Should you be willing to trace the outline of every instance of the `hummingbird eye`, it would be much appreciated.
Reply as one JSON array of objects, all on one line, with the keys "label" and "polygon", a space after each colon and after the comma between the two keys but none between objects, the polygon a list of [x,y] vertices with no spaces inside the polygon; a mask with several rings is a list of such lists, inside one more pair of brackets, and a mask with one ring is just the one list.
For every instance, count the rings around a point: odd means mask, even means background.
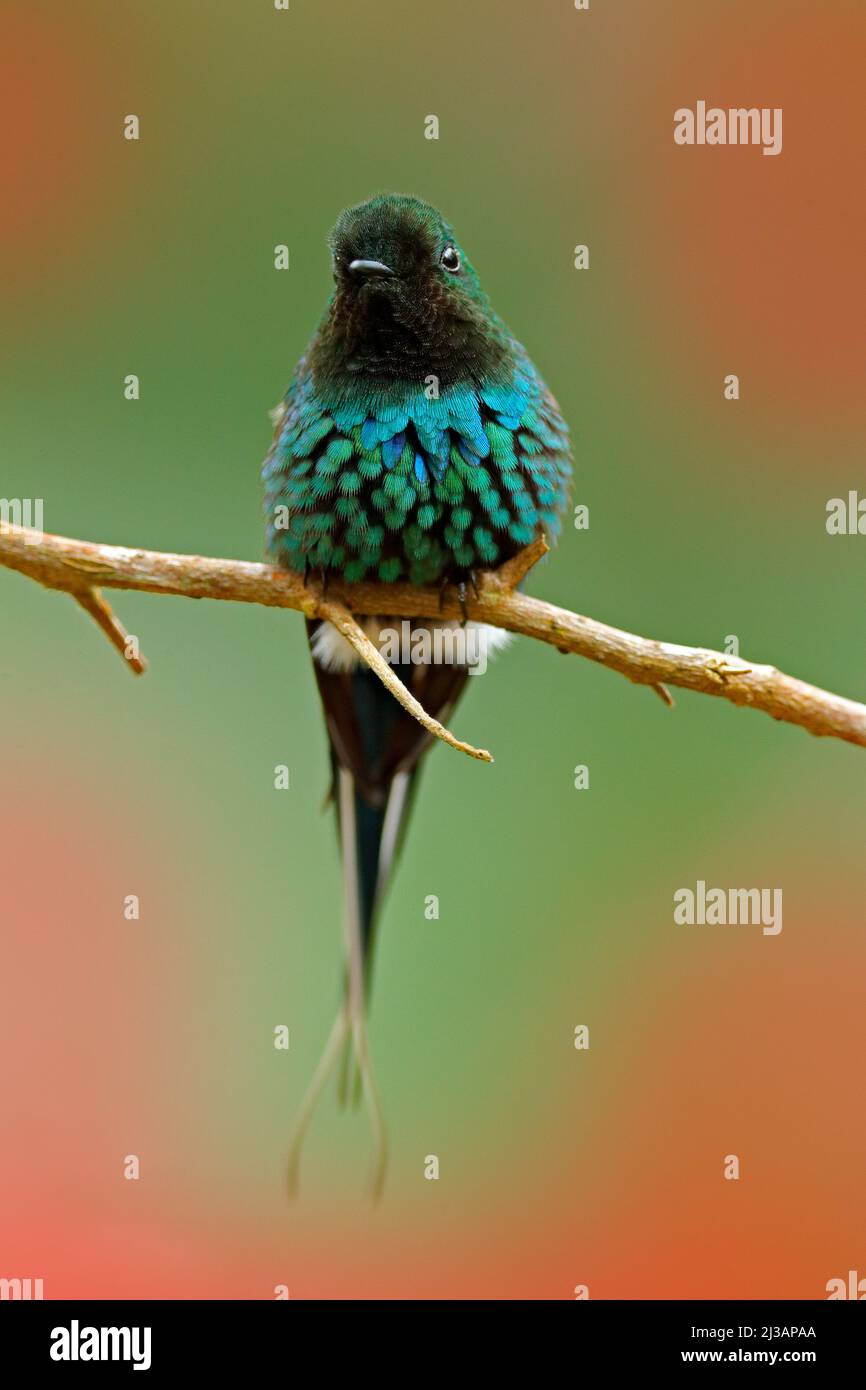
[{"label": "hummingbird eye", "polygon": [[447,245],[441,253],[440,262],[445,269],[451,273],[455,273],[459,272],[461,265],[461,260],[459,252],[451,245]]}]

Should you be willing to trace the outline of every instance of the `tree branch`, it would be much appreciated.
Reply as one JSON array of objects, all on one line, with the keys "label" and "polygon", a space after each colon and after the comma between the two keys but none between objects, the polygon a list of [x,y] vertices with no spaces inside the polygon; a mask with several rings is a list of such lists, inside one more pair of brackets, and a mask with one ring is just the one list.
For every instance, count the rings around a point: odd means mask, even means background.
[{"label": "tree branch", "polygon": [[[546,548],[539,540],[499,570],[481,575],[478,594],[460,598],[452,588],[444,594],[403,584],[330,582],[327,597],[306,586],[300,575],[264,564],[140,550],[83,542],[8,525],[0,527],[0,563],[46,586],[71,593],[80,603],[98,587],[253,603],[294,610],[335,621],[339,605],[351,615],[385,615],[416,618],[469,617],[591,659],[638,683],[661,689],[668,684],[714,696],[765,712],[774,718],[800,726],[815,735],[835,737],[866,748],[866,706],[814,687],[764,664],[755,664],[707,649],[693,648],[643,638],[530,597],[514,589]],[[366,661],[370,654],[353,643]],[[452,745],[471,750],[453,738]]]}]

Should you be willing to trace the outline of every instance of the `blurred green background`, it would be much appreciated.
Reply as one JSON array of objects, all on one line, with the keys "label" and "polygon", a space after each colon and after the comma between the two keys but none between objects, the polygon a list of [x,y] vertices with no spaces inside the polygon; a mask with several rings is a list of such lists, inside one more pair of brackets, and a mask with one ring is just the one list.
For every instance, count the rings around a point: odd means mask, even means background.
[{"label": "blurred green background", "polygon": [[[388,1194],[373,1217],[363,1204],[367,1125],[324,1102],[307,1147],[302,1204],[288,1208],[281,1179],[290,1120],[329,1028],[340,980],[340,886],[333,825],[321,812],[327,749],[299,616],[265,609],[117,594],[116,608],[152,665],[137,683],[69,599],[0,574],[0,689],[4,718],[4,1001],[21,1043],[3,1147],[11,1252],[54,1279],[46,1295],[265,1296],[283,1278],[295,1296],[567,1297],[580,1281],[597,1297],[822,1296],[825,1280],[862,1261],[864,1124],[853,1099],[862,1077],[863,752],[685,692],[673,710],[616,675],[523,640],[473,683],[452,727],[496,754],[492,768],[434,750],[383,924],[370,1032],[393,1145]],[[719,648],[735,633],[742,654],[862,699],[864,538],[826,536],[825,501],[862,485],[862,190],[855,139],[856,58],[865,16],[854,4],[605,5],[348,3],[89,3],[71,12],[43,3],[11,5],[3,85],[8,163],[0,496],[42,497],[48,531],[158,549],[259,559],[262,549],[260,467],[277,403],[330,292],[326,235],[342,207],[385,189],[422,195],[452,220],[494,303],[548,379],[574,432],[575,499],[591,509],[587,532],[569,525],[531,592],[644,635]],[[697,101],[785,108],[784,153],[675,148],[672,111]],[[673,927],[672,893],[696,881],[784,888],[785,929]],[[116,1175],[123,1153],[145,1154],[135,1198]],[[720,1180],[726,1153],[742,1155],[741,1184]],[[123,923],[122,899],[141,894],[142,923]],[[288,1055],[270,1045],[276,1023],[292,1029]],[[589,1053],[572,1049],[575,1024],[591,1026]],[[274,765],[290,766],[290,791],[273,790]],[[440,1155],[440,1183],[422,1178],[428,1153]],[[740,401],[722,398],[728,372],[741,376]],[[121,138],[128,113],[141,117],[140,141]],[[575,764],[590,766],[590,790],[573,789]],[[124,400],[126,374],[140,376],[141,400]],[[590,270],[573,269],[576,244],[589,244]],[[290,246],[291,270],[273,269],[278,243]],[[426,115],[440,117],[440,140],[424,139]],[[423,917],[429,893],[440,896],[440,921]]]}]

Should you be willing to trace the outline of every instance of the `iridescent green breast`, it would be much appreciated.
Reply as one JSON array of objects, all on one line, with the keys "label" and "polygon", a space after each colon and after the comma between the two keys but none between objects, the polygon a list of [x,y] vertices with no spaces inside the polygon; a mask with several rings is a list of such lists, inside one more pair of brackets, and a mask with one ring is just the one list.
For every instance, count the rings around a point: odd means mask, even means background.
[{"label": "iridescent green breast", "polygon": [[290,388],[264,468],[268,553],[275,561],[302,573],[308,566],[335,572],[350,582],[368,578],[428,585],[496,566],[534,538],[540,529],[556,535],[570,477],[569,434],[555,402],[520,349],[511,381],[488,386],[453,385],[432,396],[414,386],[387,400],[322,400],[303,361]]}]

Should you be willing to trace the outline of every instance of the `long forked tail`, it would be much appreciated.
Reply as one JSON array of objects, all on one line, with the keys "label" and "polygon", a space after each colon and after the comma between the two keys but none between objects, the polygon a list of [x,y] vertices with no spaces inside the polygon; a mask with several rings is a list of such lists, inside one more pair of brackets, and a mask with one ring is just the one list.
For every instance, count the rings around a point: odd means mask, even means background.
[{"label": "long forked tail", "polygon": [[353,1052],[360,1082],[369,1109],[375,1142],[375,1155],[371,1186],[373,1198],[378,1199],[383,1188],[387,1164],[387,1142],[383,1116],[370,1057],[366,1025],[366,970],[365,941],[372,919],[361,916],[362,880],[359,870],[358,837],[353,833],[355,792],[352,774],[342,768],[338,774],[337,794],[339,799],[344,886],[344,934],[346,973],[344,997],[325,1047],[295,1121],[290,1146],[288,1177],[290,1194],[295,1195],[298,1185],[302,1143],[320,1095],[341,1056],[346,1060]]},{"label": "long forked tail", "polygon": [[[329,670],[314,664],[331,742],[334,799],[337,815],[343,868],[345,972],[344,996],[324,1050],[297,1115],[290,1140],[288,1182],[290,1194],[297,1192],[302,1144],[322,1092],[342,1058],[340,1093],[344,1099],[354,1060],[355,1074],[350,1087],[363,1094],[370,1117],[375,1148],[371,1187],[375,1199],[382,1193],[387,1163],[386,1132],[369,1049],[366,1020],[376,920],[402,838],[416,783],[419,760],[431,738],[398,704],[369,670]],[[466,681],[466,671],[458,667],[398,667],[398,672],[406,684],[427,686],[420,698],[437,718],[453,706]],[[316,624],[310,625],[314,656]]]}]

